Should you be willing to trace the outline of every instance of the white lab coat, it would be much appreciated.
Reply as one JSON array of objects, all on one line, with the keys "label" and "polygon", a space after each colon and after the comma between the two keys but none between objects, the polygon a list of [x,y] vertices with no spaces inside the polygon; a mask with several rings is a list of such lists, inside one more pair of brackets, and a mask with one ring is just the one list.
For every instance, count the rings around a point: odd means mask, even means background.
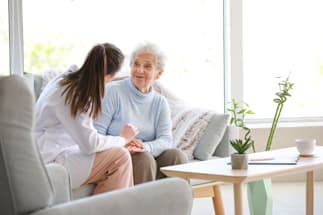
[{"label": "white lab coat", "polygon": [[70,107],[65,104],[65,96],[61,97],[62,88],[58,84],[64,74],[62,74],[48,83],[39,98],[36,104],[35,131],[35,138],[39,148],[40,152],[45,163],[57,162],[65,166],[70,175],[72,188],[76,188],[83,184],[88,177],[91,171],[96,152],[99,152],[115,146],[125,146],[125,139],[119,136],[107,136],[98,134],[96,130],[93,126],[93,122],[87,113],[83,113],[74,118],[70,115]]}]

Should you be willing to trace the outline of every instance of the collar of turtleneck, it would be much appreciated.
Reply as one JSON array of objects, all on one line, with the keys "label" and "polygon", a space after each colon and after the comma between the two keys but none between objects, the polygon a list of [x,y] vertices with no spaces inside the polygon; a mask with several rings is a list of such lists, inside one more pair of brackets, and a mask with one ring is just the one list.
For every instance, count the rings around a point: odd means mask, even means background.
[{"label": "collar of turtleneck", "polygon": [[148,93],[143,93],[137,89],[133,83],[132,84],[131,78],[128,78],[126,81],[132,95],[132,96],[136,101],[144,103],[145,102],[152,100],[153,96],[154,98],[154,93],[155,93],[152,87],[150,87],[150,89]]}]

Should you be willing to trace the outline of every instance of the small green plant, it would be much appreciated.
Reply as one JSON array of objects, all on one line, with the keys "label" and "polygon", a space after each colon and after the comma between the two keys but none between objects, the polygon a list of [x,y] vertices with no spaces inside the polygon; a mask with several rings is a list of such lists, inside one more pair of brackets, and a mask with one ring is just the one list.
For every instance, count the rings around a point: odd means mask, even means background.
[{"label": "small green plant", "polygon": [[277,102],[277,106],[270,131],[267,141],[266,147],[265,150],[268,151],[271,149],[273,138],[282,110],[284,104],[287,100],[287,97],[289,97],[292,95],[288,92],[293,88],[294,83],[291,83],[289,80],[289,76],[284,80],[283,80],[278,83],[279,87],[279,90],[275,95],[278,97],[273,100],[276,104]]},{"label": "small green plant", "polygon": [[230,142],[231,146],[235,149],[238,154],[244,154],[250,147],[251,146],[252,146],[254,142],[250,137],[248,138],[243,140],[241,139],[230,140]]},{"label": "small green plant", "polygon": [[246,126],[245,123],[245,116],[247,115],[254,114],[254,113],[250,108],[248,104],[244,102],[238,102],[234,99],[232,99],[230,103],[232,108],[228,108],[227,111],[231,113],[230,121],[230,125],[234,125],[234,126],[242,128],[245,132],[244,137],[245,138],[241,139],[230,140],[230,143],[235,150],[240,154],[244,154],[252,145],[253,152],[255,152],[254,141],[251,137],[251,129]]},{"label": "small green plant", "polygon": [[229,104],[231,104],[231,108],[228,108],[227,111],[230,112],[231,115],[230,120],[230,124],[239,127],[245,127],[245,116],[248,115],[254,114],[254,113],[250,108],[248,103],[242,102],[239,103],[234,99],[233,98]]}]

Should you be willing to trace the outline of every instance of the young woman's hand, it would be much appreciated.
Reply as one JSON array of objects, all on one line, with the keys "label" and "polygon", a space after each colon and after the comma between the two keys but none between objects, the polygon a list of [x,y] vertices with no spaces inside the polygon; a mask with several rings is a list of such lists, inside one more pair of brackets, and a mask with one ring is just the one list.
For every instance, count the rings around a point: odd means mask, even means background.
[{"label": "young woman's hand", "polygon": [[129,123],[125,125],[121,131],[120,134],[121,137],[125,138],[126,142],[127,143],[128,143],[134,139],[139,132],[137,128],[133,125]]},{"label": "young woman's hand", "polygon": [[144,150],[144,145],[142,141],[138,139],[135,139],[133,140],[125,145],[125,146],[130,153],[130,154],[134,154],[139,152],[143,152]]}]

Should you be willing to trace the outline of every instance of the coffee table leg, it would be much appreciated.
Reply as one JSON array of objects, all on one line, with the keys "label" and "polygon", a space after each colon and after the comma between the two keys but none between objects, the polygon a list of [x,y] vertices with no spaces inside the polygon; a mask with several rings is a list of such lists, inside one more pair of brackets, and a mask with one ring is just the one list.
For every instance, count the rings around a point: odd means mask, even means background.
[{"label": "coffee table leg", "polygon": [[243,204],[242,193],[243,183],[234,183],[234,197],[235,211],[235,215],[243,215]]},{"label": "coffee table leg", "polygon": [[213,188],[213,194],[214,194],[212,198],[213,202],[213,204],[215,212],[216,215],[223,215],[225,214],[223,204],[221,193],[221,191],[219,185],[214,185]]},{"label": "coffee table leg", "polygon": [[307,175],[306,186],[306,215],[313,215],[314,213],[313,201],[314,197],[314,171],[308,171],[306,177]]}]

